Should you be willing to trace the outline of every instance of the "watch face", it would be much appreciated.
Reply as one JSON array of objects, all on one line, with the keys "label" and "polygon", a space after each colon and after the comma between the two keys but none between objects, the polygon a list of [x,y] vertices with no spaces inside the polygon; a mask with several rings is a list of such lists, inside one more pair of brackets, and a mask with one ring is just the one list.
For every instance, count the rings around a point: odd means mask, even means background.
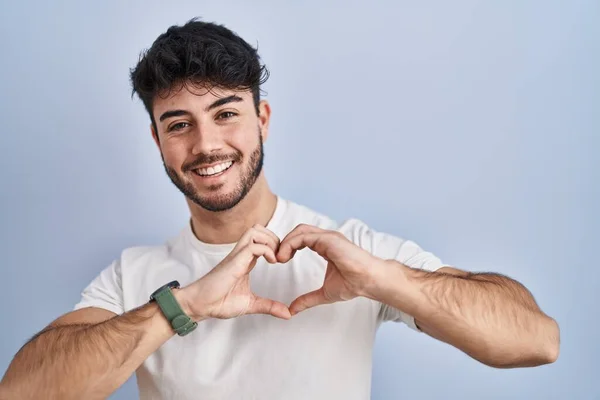
[{"label": "watch face", "polygon": [[150,301],[156,300],[155,299],[156,295],[162,291],[168,288],[172,288],[171,289],[175,288],[179,288],[180,286],[179,282],[176,280],[174,280],[160,287],[160,288],[153,292],[151,296],[150,297]]}]

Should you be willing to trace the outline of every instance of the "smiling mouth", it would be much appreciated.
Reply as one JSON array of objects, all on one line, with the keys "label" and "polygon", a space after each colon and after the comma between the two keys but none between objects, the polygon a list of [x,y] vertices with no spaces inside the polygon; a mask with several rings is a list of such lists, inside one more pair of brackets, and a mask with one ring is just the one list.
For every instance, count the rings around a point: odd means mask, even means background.
[{"label": "smiling mouth", "polygon": [[228,161],[210,167],[204,168],[198,168],[193,170],[194,173],[202,177],[209,177],[216,176],[223,173],[231,167],[235,163],[232,161]]}]

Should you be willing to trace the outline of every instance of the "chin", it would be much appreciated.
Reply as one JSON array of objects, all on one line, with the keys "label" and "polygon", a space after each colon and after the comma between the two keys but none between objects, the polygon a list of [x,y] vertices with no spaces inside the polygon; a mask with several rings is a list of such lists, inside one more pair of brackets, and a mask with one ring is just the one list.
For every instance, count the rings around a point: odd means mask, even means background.
[{"label": "chin", "polygon": [[206,191],[198,193],[192,198],[188,198],[196,205],[208,211],[217,212],[230,210],[236,206],[244,198],[246,194],[239,193],[238,191],[225,191],[221,188],[218,192],[212,191],[208,193]]}]

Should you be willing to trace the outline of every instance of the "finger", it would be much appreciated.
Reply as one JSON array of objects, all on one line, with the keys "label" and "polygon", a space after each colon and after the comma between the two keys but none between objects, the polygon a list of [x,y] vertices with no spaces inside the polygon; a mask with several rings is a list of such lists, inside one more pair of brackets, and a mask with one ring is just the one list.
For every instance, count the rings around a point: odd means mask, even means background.
[{"label": "finger", "polygon": [[265,233],[271,237],[272,237],[274,242],[279,243],[280,241],[278,236],[271,230],[259,224],[255,224],[257,225],[254,225],[254,229]]},{"label": "finger", "polygon": [[328,300],[322,287],[320,289],[307,293],[297,298],[290,304],[289,309],[292,316],[297,314],[302,311],[319,305],[332,303],[333,301]]},{"label": "finger", "polygon": [[279,238],[274,238],[266,233],[258,230],[255,230],[252,234],[249,243],[253,243],[262,244],[267,246],[271,248],[273,252],[277,252],[279,247]]},{"label": "finger", "polygon": [[264,257],[268,262],[273,263],[277,262],[274,252],[271,248],[263,244],[251,243],[244,247],[236,254],[232,256],[230,260],[221,264],[221,269],[225,268],[237,278],[241,278],[243,276],[248,274],[255,266],[259,257]]},{"label": "finger", "polygon": [[290,311],[286,305],[280,302],[256,296],[254,303],[252,304],[247,313],[250,314],[266,314],[274,316],[283,319],[290,319],[291,315]]},{"label": "finger", "polygon": [[278,250],[280,242],[279,238],[275,234],[269,230],[257,224],[255,225],[244,233],[237,243],[233,251],[234,253],[239,251],[246,246],[251,243],[258,243],[267,245],[272,248],[275,253]]},{"label": "finger", "polygon": [[255,233],[253,235],[253,239],[255,243],[262,243],[267,245],[271,247],[276,254],[279,249],[279,245],[280,241],[276,234],[268,229],[261,225],[258,224],[254,226]]},{"label": "finger", "polygon": [[269,246],[262,244],[256,243],[252,243],[245,246],[235,258],[242,258],[241,262],[246,265],[248,265],[246,272],[250,272],[256,263],[257,258],[264,257],[268,262],[272,263],[276,263],[277,259],[273,250]]},{"label": "finger", "polygon": [[281,242],[291,239],[291,238],[300,234],[310,233],[329,232],[325,230],[315,226],[307,224],[299,224],[287,234]]},{"label": "finger", "polygon": [[332,235],[327,231],[321,231],[323,232],[309,233],[301,233],[285,239],[281,242],[277,256],[277,262],[284,263],[290,260],[298,250],[308,247],[326,259],[326,254],[325,254],[327,241],[331,239]]}]

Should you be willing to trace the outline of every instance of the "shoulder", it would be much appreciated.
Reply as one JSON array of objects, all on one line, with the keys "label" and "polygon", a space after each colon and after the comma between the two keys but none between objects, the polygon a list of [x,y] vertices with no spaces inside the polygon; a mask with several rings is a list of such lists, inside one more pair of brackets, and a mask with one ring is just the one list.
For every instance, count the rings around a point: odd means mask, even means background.
[{"label": "shoulder", "polygon": [[283,236],[300,224],[305,224],[318,227],[322,229],[337,231],[341,233],[354,243],[368,251],[372,252],[396,254],[403,245],[411,243],[398,236],[378,231],[363,221],[357,218],[350,218],[338,221],[306,206],[290,201],[286,201],[286,211],[282,223]]},{"label": "shoulder", "polygon": [[292,230],[298,225],[305,224],[318,227],[322,229],[333,230],[338,230],[339,224],[335,220],[309,207],[289,200],[281,199],[284,203],[285,210],[277,227],[280,232],[275,232],[284,236]]},{"label": "shoulder", "polygon": [[350,218],[341,223],[337,230],[358,246],[368,251],[379,255],[380,257],[393,258],[399,253],[401,248],[410,243],[412,243],[399,236],[377,230],[360,219],[354,218]]},{"label": "shoulder", "polygon": [[416,242],[388,233],[376,231],[360,220],[356,219],[349,219],[342,224],[339,231],[358,246],[382,259],[391,259],[396,260],[412,268],[423,269],[430,271],[435,271],[443,266],[441,260],[431,252],[423,250]]},{"label": "shoulder", "polygon": [[157,265],[168,261],[173,258],[173,252],[179,247],[184,246],[185,237],[183,231],[180,234],[167,240],[164,243],[155,245],[142,245],[129,247],[122,250],[117,263],[122,271],[132,272],[133,270],[145,269],[153,265]]},{"label": "shoulder", "polygon": [[337,230],[341,233],[345,235],[349,239],[354,242],[358,244],[367,240],[371,240],[377,232],[365,222],[359,219],[355,218],[350,218],[343,221],[339,226]]},{"label": "shoulder", "polygon": [[357,244],[365,240],[369,240],[377,232],[366,223],[358,218],[350,218],[338,221],[330,217],[307,206],[296,203],[285,199],[285,212],[281,222],[282,226],[289,231],[301,224],[311,225],[322,229],[338,231]]}]

